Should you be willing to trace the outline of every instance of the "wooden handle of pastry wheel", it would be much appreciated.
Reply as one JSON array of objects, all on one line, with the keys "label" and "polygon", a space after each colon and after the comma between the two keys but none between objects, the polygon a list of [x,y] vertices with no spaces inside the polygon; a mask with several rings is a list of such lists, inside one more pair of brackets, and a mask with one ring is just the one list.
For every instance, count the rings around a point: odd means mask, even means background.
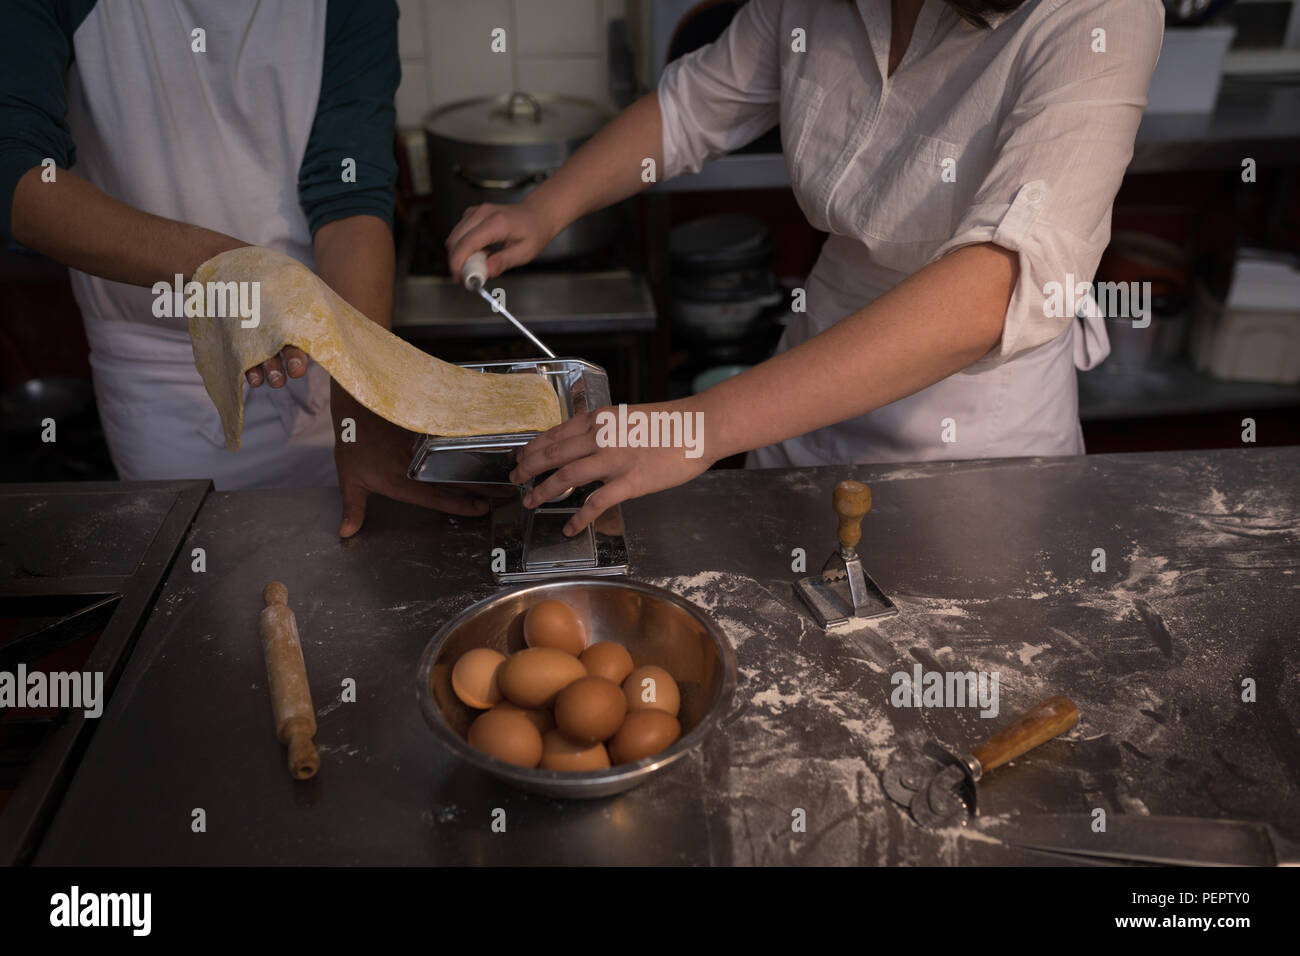
[{"label": "wooden handle of pastry wheel", "polygon": [[861,538],[861,521],[871,508],[871,493],[869,487],[861,482],[849,480],[838,483],[833,492],[833,507],[839,519],[838,539],[842,547],[856,548]]},{"label": "wooden handle of pastry wheel", "polygon": [[1079,717],[1076,705],[1066,696],[1056,696],[1040,703],[1020,716],[1010,725],[992,736],[972,750],[972,755],[977,758],[985,772],[1000,766],[1074,727]]},{"label": "wooden handle of pastry wheel", "polygon": [[285,584],[271,581],[264,589],[263,596],[266,606],[261,612],[259,622],[260,634],[265,657],[277,739],[288,747],[288,765],[291,775],[298,779],[307,779],[315,775],[319,767],[319,755],[312,739],[317,729],[295,617],[287,605],[288,593]]}]

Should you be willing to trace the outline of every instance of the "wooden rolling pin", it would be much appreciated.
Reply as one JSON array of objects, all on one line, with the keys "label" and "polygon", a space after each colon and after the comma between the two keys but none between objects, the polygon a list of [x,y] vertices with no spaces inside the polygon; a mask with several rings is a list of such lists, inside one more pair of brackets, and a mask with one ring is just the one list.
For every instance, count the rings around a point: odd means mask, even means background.
[{"label": "wooden rolling pin", "polygon": [[319,757],[313,738],[317,729],[295,617],[287,604],[288,596],[287,587],[281,582],[270,582],[262,592],[266,606],[261,612],[259,622],[261,639],[266,661],[276,734],[279,741],[288,746],[288,767],[292,776],[301,780],[313,777],[319,768]]}]

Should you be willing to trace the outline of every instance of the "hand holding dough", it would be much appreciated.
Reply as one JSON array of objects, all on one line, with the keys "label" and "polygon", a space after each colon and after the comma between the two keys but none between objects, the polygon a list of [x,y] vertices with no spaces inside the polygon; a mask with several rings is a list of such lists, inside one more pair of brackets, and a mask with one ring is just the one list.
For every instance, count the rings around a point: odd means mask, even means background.
[{"label": "hand holding dough", "polygon": [[243,414],[244,372],[277,354],[287,343],[303,349],[358,401],[382,417],[410,431],[447,437],[547,430],[561,421],[558,400],[552,387],[541,375],[484,373],[457,367],[428,355],[367,319],[297,260],[265,247],[247,247],[225,252],[202,264],[192,278],[206,289],[209,283],[260,283],[260,321],[255,328],[242,328],[240,317],[191,316],[189,326],[196,366],[222,421],[227,449],[240,448]]}]

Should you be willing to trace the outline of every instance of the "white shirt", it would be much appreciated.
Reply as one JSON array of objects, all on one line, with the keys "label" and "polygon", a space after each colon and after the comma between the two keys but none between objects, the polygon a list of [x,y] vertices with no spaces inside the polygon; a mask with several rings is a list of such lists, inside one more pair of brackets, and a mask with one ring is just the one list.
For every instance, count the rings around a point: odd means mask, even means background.
[{"label": "white shirt", "polygon": [[[865,416],[759,451],[750,462],[763,465],[1081,453],[1074,366],[1092,367],[1106,355],[1104,328],[1092,317],[1087,336],[1070,315],[1053,317],[1045,306],[1047,283],[1090,282],[1110,234],[1111,205],[1129,160],[1162,38],[1164,10],[1159,0],[1031,0],[1009,15],[989,15],[992,30],[973,27],[940,0],[925,0],[904,58],[889,78],[890,0],[750,0],[718,41],[667,66],[659,84],[665,177],[699,169],[705,161],[748,143],[778,121],[794,194],[811,225],[831,234],[807,283],[808,311],[791,322],[779,348],[788,349],[864,306],[911,274],[959,247],[989,241],[1019,254],[1020,272],[997,347],[963,372]],[[944,439],[943,420],[954,419],[957,441]]]}]

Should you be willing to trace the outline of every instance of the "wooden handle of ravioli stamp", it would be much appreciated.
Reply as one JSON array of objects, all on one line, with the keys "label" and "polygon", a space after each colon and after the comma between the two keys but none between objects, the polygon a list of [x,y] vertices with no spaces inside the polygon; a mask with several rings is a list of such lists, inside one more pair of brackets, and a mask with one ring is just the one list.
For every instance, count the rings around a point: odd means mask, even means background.
[{"label": "wooden handle of ravioli stamp", "polygon": [[839,483],[835,488],[833,494],[833,506],[839,520],[838,539],[841,547],[855,549],[861,538],[861,519],[869,512],[871,505],[871,492],[867,485],[857,481],[848,480]]},{"label": "wooden handle of ravioli stamp", "polygon": [[301,780],[313,777],[319,768],[319,757],[313,738],[317,729],[295,617],[291,609],[287,606],[288,594],[286,586],[279,582],[271,582],[264,588],[263,597],[266,606],[260,614],[259,627],[266,664],[277,739],[288,747],[288,767],[292,776]]}]

